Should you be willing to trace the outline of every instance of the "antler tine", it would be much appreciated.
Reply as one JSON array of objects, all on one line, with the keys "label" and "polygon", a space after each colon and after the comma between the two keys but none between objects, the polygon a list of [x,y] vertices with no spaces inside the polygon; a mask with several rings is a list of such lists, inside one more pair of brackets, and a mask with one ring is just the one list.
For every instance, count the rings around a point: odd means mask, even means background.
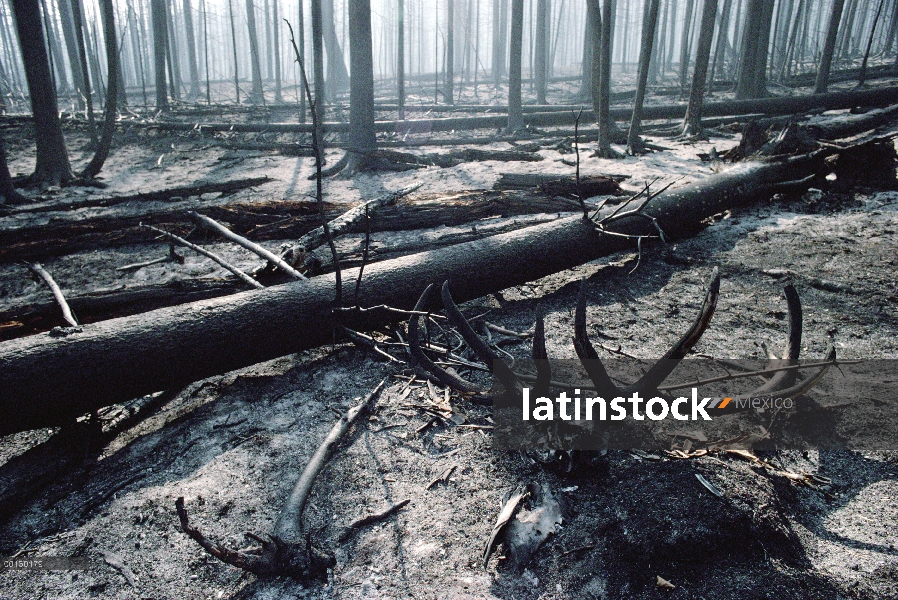
[{"label": "antler tine", "polygon": [[549,363],[545,345],[544,317],[540,314],[535,323],[532,345],[532,357],[534,361],[537,374],[536,380],[534,386],[534,393],[535,397],[539,397],[548,396],[551,378],[551,367]]},{"label": "antler tine", "polygon": [[574,333],[573,342],[577,355],[599,395],[603,397],[613,397],[620,396],[620,391],[611,380],[606,371],[602,362],[591,343],[586,330],[586,278],[582,279],[575,312]]},{"label": "antler tine", "polygon": [[421,367],[432,375],[442,384],[464,393],[479,393],[483,391],[470,382],[449,372],[436,364],[424,353],[420,346],[419,325],[420,315],[416,313],[426,310],[435,285],[431,283],[423,292],[414,308],[415,313],[409,318],[408,329],[408,342],[410,354]]},{"label": "antler tine", "polygon": [[[791,387],[781,390],[775,390],[776,397],[786,399],[794,399],[810,391],[828,371],[831,365],[827,363],[816,373],[807,379],[799,382]],[[715,411],[715,414],[726,415],[748,409],[751,405],[747,403],[733,402],[731,401],[727,406],[719,411]],[[830,344],[827,349],[827,351],[824,361],[828,363],[835,363],[836,359],[836,352],[834,347]],[[767,386],[766,382],[763,386],[746,394],[734,397],[734,401],[745,398],[751,398],[759,396],[759,390]]]},{"label": "antler tine", "polygon": [[[782,361],[770,361],[772,367],[782,363],[791,364],[799,358],[802,335],[802,324],[803,316],[801,302],[796,290],[790,282],[784,288],[784,293],[787,303],[789,330],[789,337],[782,353]],[[780,371],[775,374],[766,382],[752,392],[753,396],[776,390],[781,387],[786,387],[794,385],[797,375],[793,369],[789,371]]]},{"label": "antler tine", "polygon": [[482,362],[492,367],[496,376],[508,392],[521,390],[521,384],[508,365],[497,356],[489,347],[474,331],[470,324],[460,311],[452,298],[448,280],[443,283],[441,293],[442,299],[447,316],[457,328],[459,333],[472,349]]},{"label": "antler tine", "polygon": [[637,391],[641,393],[653,393],[657,391],[657,387],[667,378],[677,365],[679,360],[683,358],[696,344],[709,325],[715,311],[720,289],[720,279],[719,270],[715,266],[700,312],[688,330],[663,357],[659,360],[634,384],[625,388],[624,392]]}]

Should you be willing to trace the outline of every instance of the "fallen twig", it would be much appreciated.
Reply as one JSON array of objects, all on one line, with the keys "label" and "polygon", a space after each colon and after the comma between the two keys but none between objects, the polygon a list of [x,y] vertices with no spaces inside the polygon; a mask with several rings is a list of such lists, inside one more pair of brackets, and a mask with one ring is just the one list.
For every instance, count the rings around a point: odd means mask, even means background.
[{"label": "fallen twig", "polygon": [[345,542],[354,533],[363,526],[382,521],[397,512],[410,503],[411,499],[406,499],[392,505],[383,511],[369,515],[354,522],[345,528],[338,537],[338,542]]},{"label": "fallen twig", "polygon": [[140,227],[149,229],[162,235],[172,242],[176,243],[194,251],[212,260],[245,282],[252,287],[263,290],[264,286],[236,267],[232,265],[216,254],[190,242],[165,230],[141,223]]},{"label": "fallen twig", "polygon": [[246,534],[250,538],[260,543],[262,547],[255,552],[232,550],[209,539],[189,522],[183,497],[179,497],[175,504],[182,530],[210,554],[224,562],[261,576],[288,575],[303,580],[308,580],[322,576],[336,563],[331,555],[312,547],[310,540],[302,532],[301,519],[304,507],[316,478],[327,462],[336,446],[360,416],[367,411],[387,381],[383,379],[359,404],[351,408],[338,420],[316,451],[298,479],[274,526],[274,533],[270,535]]},{"label": "fallen twig", "polygon": [[261,246],[241,236],[234,233],[216,221],[191,210],[188,214],[200,224],[208,228],[217,232],[227,239],[245,248],[276,265],[297,280],[305,280],[307,278],[274,254]]},{"label": "fallen twig", "polygon": [[60,307],[64,318],[72,327],[78,327],[78,323],[67,302],[62,292],[51,275],[38,263],[28,263],[28,267],[43,280],[50,290]]}]

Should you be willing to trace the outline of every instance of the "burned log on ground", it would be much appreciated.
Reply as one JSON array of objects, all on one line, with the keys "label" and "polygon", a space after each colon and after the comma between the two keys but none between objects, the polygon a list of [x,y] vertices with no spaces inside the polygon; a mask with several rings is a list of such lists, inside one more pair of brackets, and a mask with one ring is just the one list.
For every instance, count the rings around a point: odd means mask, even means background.
[{"label": "burned log on ground", "polygon": [[21,206],[12,211],[16,214],[46,212],[93,207],[103,207],[112,206],[129,202],[176,202],[191,196],[200,196],[210,193],[231,193],[270,182],[272,178],[265,176],[218,182],[203,183],[119,196],[92,198],[67,199],[61,202],[50,202]]},{"label": "burned log on ground", "polygon": [[[0,434],[68,423],[80,415],[97,408],[327,343],[333,339],[334,328],[342,323],[358,331],[369,330],[397,320],[399,315],[387,313],[334,314],[333,309],[335,277],[327,275],[312,279],[88,325],[81,332],[59,337],[42,334],[0,344],[0,411],[5,417],[0,426]],[[672,241],[698,232],[709,216],[768,198],[785,185],[826,174],[825,151],[764,163],[744,163],[701,181],[690,183],[637,205],[639,210],[617,211],[617,219],[605,219],[604,231],[597,230],[595,222],[576,216],[477,241],[368,265],[358,298],[359,306],[387,305],[409,310],[429,283],[450,280],[457,301],[465,301],[542,277],[635,245],[631,236],[657,236],[659,228]],[[354,283],[358,271],[346,269],[342,280]]]},{"label": "burned log on ground", "polygon": [[580,178],[579,187],[576,177],[569,175],[529,174],[519,174],[507,173],[501,175],[499,180],[493,186],[493,190],[516,190],[537,189],[549,196],[553,197],[576,198],[581,194],[585,198],[610,195],[624,195],[618,183],[630,177],[626,175],[596,176],[584,176]]},{"label": "burned log on ground", "polygon": [[[68,301],[84,324],[125,316],[204,299],[234,294],[246,290],[246,285],[236,278],[197,278],[119,289],[97,290],[70,297]],[[367,264],[479,239],[568,216],[577,210],[573,205],[561,213],[528,215],[488,221],[477,221],[467,225],[374,233],[369,248]],[[64,324],[57,303],[49,301],[18,307],[0,312],[0,342],[47,331]],[[355,234],[353,238],[338,239],[341,267],[353,267],[361,265],[365,243],[363,234]],[[333,270],[329,250],[320,249],[306,256],[308,262],[317,261],[312,275]],[[263,268],[253,273],[259,281],[267,284],[287,282],[287,278],[279,277]]]},{"label": "burned log on ground", "polygon": [[[158,235],[139,227],[141,223],[160,226],[178,235],[186,235],[192,228],[187,222],[183,207],[139,213],[133,216],[106,216],[84,219],[74,215],[65,222],[61,219],[35,226],[0,229],[0,261],[38,259],[81,251],[153,242]],[[533,191],[523,193],[484,191],[422,195],[400,200],[394,205],[379,209],[371,222],[372,231],[386,231],[427,228],[442,225],[456,225],[487,217],[547,213],[569,210],[569,204]],[[315,202],[304,200],[235,203],[202,207],[203,213],[218,221],[227,223],[234,232],[256,241],[288,239],[298,239],[321,225]],[[334,219],[345,211],[345,206],[328,203],[326,207],[327,218]],[[364,224],[358,224],[347,232],[364,232]]]},{"label": "burned log on ground", "polygon": [[[862,106],[885,106],[898,103],[898,87],[892,86],[855,91],[835,92],[823,94],[766,98],[707,103],[703,107],[703,117],[712,117],[751,114],[755,113],[768,115],[804,113],[810,111],[844,109]],[[377,132],[388,133],[409,131],[432,133],[479,129],[500,129],[507,125],[507,115],[441,118],[399,121],[375,121],[375,128]],[[167,123],[155,123],[150,126],[172,131],[251,132],[312,133],[312,125],[297,123],[219,123],[171,122]],[[569,110],[554,112],[537,112],[524,114],[524,123],[532,127],[573,125],[575,118]],[[686,104],[669,104],[665,105],[650,105],[643,108],[642,120],[669,119],[683,119],[686,109]],[[321,124],[325,133],[349,133],[350,123],[327,122]],[[618,107],[610,109],[610,117],[615,120],[629,120],[632,112],[630,107]],[[583,111],[582,120],[594,121],[593,111]]]}]

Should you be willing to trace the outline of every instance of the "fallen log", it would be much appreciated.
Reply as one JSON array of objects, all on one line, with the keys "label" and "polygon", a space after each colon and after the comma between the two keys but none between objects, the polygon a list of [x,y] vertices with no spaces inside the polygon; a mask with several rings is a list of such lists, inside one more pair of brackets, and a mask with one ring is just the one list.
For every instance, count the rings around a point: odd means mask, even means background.
[{"label": "fallen log", "polygon": [[[186,235],[192,227],[185,225],[184,208],[138,213],[131,216],[105,216],[86,219],[73,215],[63,222],[59,219],[33,226],[0,229],[0,261],[35,260],[81,251],[155,242],[157,235],[139,227],[141,223],[158,226],[178,235]],[[401,199],[393,205],[381,207],[372,217],[371,231],[383,231],[430,228],[442,225],[456,225],[486,217],[531,214],[567,210],[567,204],[532,190],[528,192],[506,192],[478,191],[449,194],[430,194]],[[202,212],[217,221],[227,223],[234,232],[256,241],[297,239],[321,225],[314,202],[304,200],[288,201],[236,203],[204,207]],[[329,203],[325,207],[328,219],[337,218],[348,206]],[[357,223],[345,232],[364,233],[364,223]]]},{"label": "fallen log", "polygon": [[[831,110],[853,108],[859,106],[883,106],[898,103],[898,86],[855,91],[835,92],[830,93],[705,103],[703,109],[703,117],[729,116],[755,113],[768,115],[795,114],[816,110]],[[489,128],[498,129],[507,126],[507,114],[486,116],[406,120],[402,121],[375,121],[375,129],[379,132],[403,132],[426,133]],[[311,133],[313,127],[309,124],[293,123],[157,123],[154,127],[170,131],[253,132]],[[557,112],[529,113],[524,115],[524,123],[531,127],[572,125],[576,117],[570,110]],[[680,119],[685,116],[686,104],[664,104],[643,106],[643,120]],[[325,133],[349,133],[350,123],[326,122],[321,124]],[[617,107],[610,110],[611,119],[625,121],[630,119],[632,110],[628,107]],[[592,110],[584,110],[581,117],[585,121],[594,121]]]},{"label": "fallen log", "polygon": [[620,195],[624,194],[618,182],[628,179],[628,175],[594,176],[584,176],[580,178],[579,187],[575,177],[567,175],[532,174],[514,174],[506,173],[501,175],[499,179],[493,186],[493,190],[524,190],[534,188],[548,195],[569,198],[577,198],[581,192],[584,198],[607,195]]},{"label": "fallen log", "polygon": [[[147,285],[127,289],[101,290],[70,298],[69,303],[77,313],[82,323],[91,323],[136,314],[204,299],[229,295],[245,290],[246,286],[237,279],[202,278]],[[368,264],[487,237],[520,229],[566,216],[575,211],[561,213],[525,215],[488,223],[481,221],[464,226],[443,227],[374,234],[369,252]],[[0,312],[0,342],[48,331],[63,324],[56,302],[43,302]],[[337,240],[343,268],[361,265],[364,245],[364,237],[357,234],[355,239]],[[330,252],[319,249],[313,253],[320,263],[315,272],[330,272],[333,268]],[[273,275],[263,270],[258,273],[260,281],[283,283],[285,278],[275,281]]]},{"label": "fallen log", "polygon": [[262,176],[219,182],[214,182],[184,186],[120,196],[70,199],[19,206],[11,212],[15,214],[49,212],[63,210],[71,210],[89,207],[107,207],[134,201],[145,202],[155,201],[166,202],[176,202],[191,196],[201,196],[208,193],[230,193],[257,186],[273,180],[269,177]]},{"label": "fallen log", "polygon": [[[297,282],[84,326],[82,331],[64,336],[42,334],[0,344],[0,435],[30,429],[60,425],[97,408],[331,342],[335,326],[343,324],[357,331],[370,330],[398,319],[397,314],[342,314],[339,323],[333,311],[335,277],[328,275]],[[388,305],[405,310],[414,306],[422,290],[430,283],[450,280],[457,301],[469,300],[554,273],[635,245],[631,236],[656,236],[659,227],[671,241],[696,233],[710,215],[767,199],[785,183],[826,174],[825,151],[764,163],[747,163],[659,195],[636,211],[618,212],[614,219],[605,219],[605,232],[597,230],[594,222],[575,216],[464,244],[368,265],[358,298],[359,306]],[[344,281],[354,282],[358,271],[350,268],[343,273]]]}]

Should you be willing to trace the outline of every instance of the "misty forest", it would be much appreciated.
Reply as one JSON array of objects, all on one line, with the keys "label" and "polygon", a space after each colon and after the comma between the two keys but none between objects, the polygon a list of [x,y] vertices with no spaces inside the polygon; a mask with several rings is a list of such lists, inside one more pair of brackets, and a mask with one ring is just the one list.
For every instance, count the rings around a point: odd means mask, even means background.
[{"label": "misty forest", "polygon": [[[898,595],[898,447],[859,448],[862,440],[896,441],[896,397],[840,384],[851,365],[898,384],[898,371],[863,361],[898,358],[898,0],[0,0],[0,556],[0,598],[165,598],[892,599]],[[595,426],[597,448],[566,447],[563,427],[527,447],[503,447],[499,399],[575,388],[549,359],[583,368],[585,389],[610,396],[666,394],[686,387],[679,359],[701,359],[729,396],[773,395],[789,407],[746,411],[747,432],[636,424],[640,445],[617,444],[618,429]],[[70,561],[59,568],[33,566],[49,556]]]}]

